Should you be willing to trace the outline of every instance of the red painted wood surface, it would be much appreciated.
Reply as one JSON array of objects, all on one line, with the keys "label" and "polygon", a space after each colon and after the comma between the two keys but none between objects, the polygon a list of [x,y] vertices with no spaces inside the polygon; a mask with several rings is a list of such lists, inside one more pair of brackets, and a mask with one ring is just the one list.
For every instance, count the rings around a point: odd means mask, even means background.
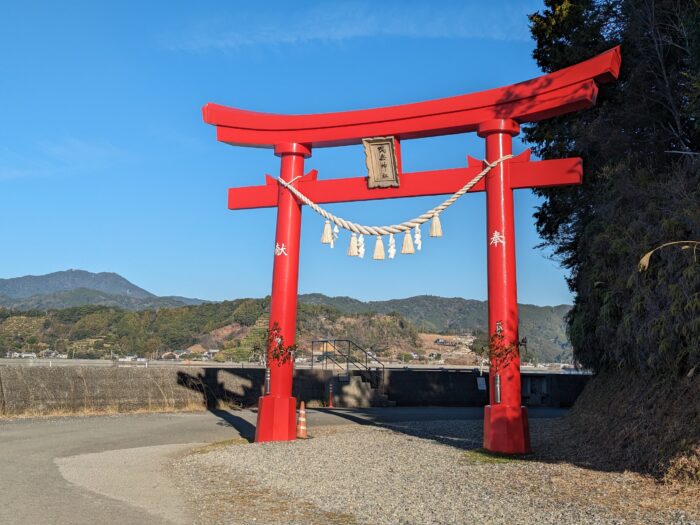
[{"label": "red painted wood surface", "polygon": [[480,123],[491,119],[510,118],[520,123],[537,121],[592,106],[595,102],[599,83],[610,81],[618,77],[620,64],[620,49],[616,47],[602,54],[570,67],[520,83],[476,93],[398,106],[323,114],[299,115],[284,115],[255,112],[208,103],[203,108],[204,121],[217,127],[217,137],[221,142],[243,146],[272,147],[281,143],[303,143],[317,148],[361,143],[362,138],[393,135],[401,140],[475,131]]},{"label": "red painted wood surface", "polygon": [[[294,184],[300,191],[319,204],[454,193],[483,169],[483,163],[470,157],[467,167],[401,174],[400,188],[368,189],[365,177],[318,181],[316,170],[302,177],[304,158],[310,156],[311,148],[359,144],[363,138],[392,135],[400,140],[474,131],[486,139],[486,158],[490,163],[512,151],[512,137],[518,133],[520,123],[542,120],[594,105],[598,89],[597,84],[617,79],[620,66],[620,48],[615,48],[584,62],[522,83],[473,94],[393,107],[314,115],[279,115],[259,113],[210,104],[203,107],[204,122],[217,126],[217,139],[235,145],[275,148],[275,153],[282,157],[281,177],[288,181],[298,177]],[[518,344],[518,324],[513,201],[513,189],[581,183],[582,176],[581,158],[529,162],[528,151],[493,168],[471,191],[487,191],[487,229],[489,333],[493,334],[502,325],[506,344]],[[278,207],[276,245],[285,244],[286,255],[275,255],[273,277],[270,326],[279,325],[286,345],[293,344],[296,324],[298,266],[301,207],[291,193],[268,176],[265,185],[229,189],[229,208],[234,209]],[[520,404],[520,383],[519,360],[518,356],[498,372],[501,380],[501,400],[495,398],[495,366],[491,369],[490,402],[484,413],[484,446],[489,450],[507,453],[524,453],[530,450],[527,412]],[[291,396],[293,363],[270,359],[270,393],[260,398],[256,441],[295,440],[295,399]],[[504,242],[493,242],[496,232]]]},{"label": "red painted wood surface", "polygon": [[[501,362],[492,355],[490,366],[490,392],[489,405],[485,411],[484,446],[489,451],[512,454],[523,454],[530,451],[529,436],[525,434],[527,414],[521,410],[521,392],[518,323],[513,189],[511,179],[514,162],[507,160],[486,174],[487,247],[488,311],[489,334],[502,333],[503,345],[514,349],[512,358],[506,362]],[[479,126],[478,135],[486,138],[486,160],[492,162],[512,152],[512,137],[520,131],[514,120],[500,119],[486,122]],[[496,374],[500,377],[500,399],[496,398]]]},{"label": "red painted wood surface", "polygon": [[[401,187],[368,189],[366,177],[318,180],[315,170],[300,179],[295,187],[314,202],[320,204],[395,198],[452,194],[461,188],[483,169],[482,161],[474,162],[467,168],[456,168],[409,173],[405,173],[400,176]],[[513,162],[511,170],[511,183],[513,189],[518,189],[575,184],[580,184],[582,179],[582,162],[580,158],[532,162]],[[272,207],[277,206],[278,196],[278,182],[273,178],[268,176],[265,185],[234,188],[229,188],[228,207],[233,210]],[[485,192],[485,179],[481,179],[469,192]]]},{"label": "red painted wood surface", "polygon": [[[301,207],[294,197],[286,188],[279,186],[275,242],[271,249],[273,256],[273,272],[269,327],[269,333],[282,337],[281,344],[285,349],[294,345],[296,332],[297,298],[301,225]],[[261,397],[258,406],[256,442],[294,440],[296,436],[296,399],[292,396],[293,358],[287,359],[273,356],[269,347],[267,361],[270,372],[270,392]],[[286,181],[290,181],[303,174],[304,158],[310,155],[310,150],[295,144],[278,147],[275,151],[281,158],[280,177]]]}]

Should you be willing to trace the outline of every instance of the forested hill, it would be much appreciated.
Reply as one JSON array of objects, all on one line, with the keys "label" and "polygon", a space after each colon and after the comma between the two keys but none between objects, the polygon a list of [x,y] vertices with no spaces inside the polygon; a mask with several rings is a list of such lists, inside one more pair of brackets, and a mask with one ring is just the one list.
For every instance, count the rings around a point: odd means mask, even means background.
[{"label": "forested hill", "polygon": [[[301,295],[298,301],[308,304],[321,304],[330,306],[344,312],[355,313],[376,311],[381,313],[398,312],[412,322],[423,331],[449,334],[477,330],[485,330],[487,326],[487,302],[460,298],[450,298],[428,295],[415,296],[408,298],[365,302],[349,297],[331,297],[318,293]],[[525,328],[545,328],[552,331],[552,335],[566,336],[561,330],[562,320],[571,307],[567,305],[551,306],[542,306],[519,304],[521,326]]]},{"label": "forested hill", "polygon": [[[116,273],[94,273],[78,270],[69,270],[41,276],[30,276],[0,280],[0,306],[15,312],[27,312],[34,318],[44,315],[52,327],[30,338],[47,344],[78,335],[108,341],[120,341],[120,348],[129,348],[134,354],[156,349],[173,350],[205,340],[208,333],[236,323],[245,326],[254,324],[261,315],[260,305],[266,304],[266,299],[244,300],[245,322],[240,322],[239,300],[219,303],[223,306],[204,305],[203,301],[178,297],[160,297],[141,288]],[[412,332],[451,334],[485,332],[487,328],[487,302],[457,298],[446,298],[428,295],[383,301],[364,302],[348,297],[329,297],[322,294],[300,295],[300,303],[309,307],[300,309],[301,336],[363,339],[363,330],[374,333],[373,345],[384,345],[380,338],[388,333],[388,325],[383,320],[399,319],[408,321]],[[520,304],[520,336],[528,338],[530,355],[541,361],[571,361],[571,350],[566,335],[564,318],[569,309],[566,305],[547,307]],[[21,338],[11,343],[6,337],[0,351],[26,349],[26,341]],[[67,316],[78,316],[75,322],[79,330],[52,322]],[[391,343],[405,350],[410,346],[409,337]],[[160,319],[168,320],[166,332],[161,332]],[[153,326],[145,321],[154,317],[159,321]],[[346,320],[339,323],[327,321],[341,317]],[[216,340],[209,343],[217,347],[224,341]],[[88,305],[103,307],[98,309],[80,308]],[[352,319],[362,319],[362,329]],[[192,309],[180,308],[189,305],[201,307]],[[382,330],[374,331],[373,325],[382,326]],[[124,310],[143,313],[128,315]],[[94,327],[84,332],[83,326]],[[65,313],[55,312],[62,309],[68,309]],[[125,329],[126,325],[138,327]]]},{"label": "forested hill", "polygon": [[[261,299],[243,299],[183,307],[135,311],[92,305],[53,310],[14,311],[0,308],[0,352],[50,350],[82,357],[101,357],[112,355],[135,354],[145,356],[197,346],[201,349],[219,349],[239,359],[246,359],[263,348],[268,320],[269,298]],[[384,350],[385,354],[395,356],[402,352],[422,352],[418,328],[395,309],[383,311],[357,309],[352,312],[329,305],[300,302],[297,329],[300,349],[309,350],[311,340],[329,338],[352,339],[362,346]],[[562,316],[533,317],[527,323],[531,328],[521,334],[529,338],[528,355],[538,361],[568,360],[571,355],[560,335],[547,339],[549,333],[556,333],[556,327],[563,324]],[[475,316],[474,324],[460,332],[476,331],[482,326]],[[435,303],[419,303],[418,307],[435,307]],[[436,301],[453,301],[434,297]]]},{"label": "forested hill", "polygon": [[203,300],[180,297],[160,297],[137,286],[118,274],[109,272],[96,273],[80,270],[66,270],[38,276],[27,276],[5,279],[0,279],[0,306],[17,310],[29,310],[38,309],[42,310],[66,308],[90,304],[134,310],[174,307],[203,303]]},{"label": "forested hill", "polygon": [[[57,352],[83,358],[99,358],[131,354],[150,357],[172,351],[189,349],[191,353],[212,349],[222,350],[222,355],[238,360],[247,360],[262,351],[266,343],[269,306],[269,299],[241,299],[232,301],[154,310],[130,311],[102,306],[89,305],[58,310],[18,312],[0,308],[0,352],[4,356],[6,352]],[[309,350],[312,339],[337,338],[351,338],[364,347],[372,347],[394,354],[418,350],[421,344],[414,326],[397,314],[344,314],[335,309],[319,305],[300,305],[297,326],[297,342],[302,353]]]},{"label": "forested hill", "polygon": [[[598,372],[567,419],[571,431],[565,438],[581,463],[594,464],[597,457],[609,470],[651,472],[662,477],[700,482],[700,258],[694,242],[700,241],[700,3],[696,0],[614,0],[596,1],[544,0],[543,8],[530,16],[531,32],[537,44],[532,55],[544,72],[556,71],[620,45],[622,59],[619,80],[599,86],[595,107],[535,123],[524,128],[525,139],[541,159],[582,157],[585,174],[581,185],[535,190],[544,200],[535,215],[539,234],[570,273],[569,284],[575,299],[568,326],[577,361]],[[646,268],[639,266],[641,257],[653,250]]]},{"label": "forested hill", "polygon": [[[377,312],[386,314],[396,312],[410,321],[422,332],[452,334],[470,332],[487,331],[487,301],[470,300],[459,298],[448,298],[426,295],[394,300],[364,302],[348,297],[329,297],[322,294],[306,294],[299,297],[300,303],[326,305],[347,313]],[[522,304],[519,306],[520,328],[520,337],[527,337],[529,346],[541,360],[550,361],[570,358],[571,350],[567,337],[565,317],[571,307],[567,305],[551,306],[541,306]]]},{"label": "forested hill", "polygon": [[51,310],[88,305],[98,305],[136,311],[141,310],[178,307],[190,304],[200,304],[204,301],[175,297],[160,297],[153,295],[146,297],[135,297],[130,295],[116,294],[85,288],[75,289],[35,295],[23,298],[12,298],[0,295],[0,306],[20,311],[41,310]]},{"label": "forested hill", "polygon": [[114,295],[124,295],[136,298],[151,298],[155,295],[135,285],[119,275],[111,272],[94,273],[86,271],[72,269],[38,276],[30,275],[16,278],[0,279],[0,296],[16,299],[23,299],[33,296],[73,290],[81,288],[94,290]]},{"label": "forested hill", "polygon": [[540,158],[583,157],[585,174],[581,186],[535,190],[545,199],[536,214],[538,232],[570,272],[575,301],[569,320],[572,341],[578,361],[597,370],[621,368],[677,377],[700,367],[700,261],[695,250],[673,245],[656,251],[646,272],[637,270],[642,255],[668,242],[700,240],[700,7],[697,1],[612,0],[604,2],[570,2],[546,0],[547,8],[531,16],[531,30],[537,44],[533,56],[544,72],[556,71],[621,44],[622,61],[619,81],[601,85],[594,108],[535,123],[525,129],[525,137]]}]

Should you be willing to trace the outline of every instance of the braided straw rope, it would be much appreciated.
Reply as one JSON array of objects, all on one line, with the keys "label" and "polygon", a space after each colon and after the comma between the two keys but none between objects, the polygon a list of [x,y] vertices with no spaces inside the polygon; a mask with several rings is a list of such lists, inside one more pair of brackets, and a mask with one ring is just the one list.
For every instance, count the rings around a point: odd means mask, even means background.
[{"label": "braided straw rope", "polygon": [[504,155],[492,163],[485,161],[486,167],[463,187],[442,203],[434,208],[411,220],[403,222],[397,225],[385,226],[367,226],[351,222],[335,215],[322,208],[291,185],[295,181],[287,182],[278,177],[277,182],[286,188],[301,201],[307,205],[318,214],[340,227],[356,234],[378,236],[401,233],[412,229],[427,222],[453,204],[483,178],[489,171],[503,162],[513,157],[513,155]]}]

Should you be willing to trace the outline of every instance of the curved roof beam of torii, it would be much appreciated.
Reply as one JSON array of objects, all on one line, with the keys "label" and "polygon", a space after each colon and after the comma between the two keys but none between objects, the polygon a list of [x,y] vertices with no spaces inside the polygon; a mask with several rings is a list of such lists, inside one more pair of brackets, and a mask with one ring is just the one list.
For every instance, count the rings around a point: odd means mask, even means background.
[{"label": "curved roof beam of torii", "polygon": [[254,112],[208,103],[203,108],[204,122],[217,126],[217,137],[220,141],[239,146],[272,147],[278,144],[299,143],[319,147],[339,146],[360,143],[363,137],[394,136],[401,140],[475,131],[479,123],[492,119],[511,118],[521,123],[534,122],[592,106],[595,102],[598,90],[597,84],[614,80],[618,77],[621,59],[619,46],[608,51],[588,60],[558,71],[516,84],[475,93],[391,107],[331,113],[304,115],[284,115]]}]

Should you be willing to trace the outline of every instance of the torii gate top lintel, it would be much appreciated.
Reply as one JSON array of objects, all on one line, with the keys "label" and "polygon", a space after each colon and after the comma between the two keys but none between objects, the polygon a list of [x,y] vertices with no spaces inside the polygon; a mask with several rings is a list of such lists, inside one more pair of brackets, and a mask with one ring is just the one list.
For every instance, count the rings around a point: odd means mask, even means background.
[{"label": "torii gate top lintel", "polygon": [[358,144],[366,137],[393,136],[399,139],[410,139],[476,131],[481,123],[494,119],[513,119],[519,123],[534,122],[592,106],[595,102],[598,90],[597,84],[608,82],[618,78],[621,60],[620,48],[616,47],[586,61],[524,82],[475,93],[391,107],[308,115],[285,115],[255,112],[208,103],[203,108],[204,122],[217,126],[217,139],[238,146],[273,147],[285,144],[303,144],[313,148]]}]

